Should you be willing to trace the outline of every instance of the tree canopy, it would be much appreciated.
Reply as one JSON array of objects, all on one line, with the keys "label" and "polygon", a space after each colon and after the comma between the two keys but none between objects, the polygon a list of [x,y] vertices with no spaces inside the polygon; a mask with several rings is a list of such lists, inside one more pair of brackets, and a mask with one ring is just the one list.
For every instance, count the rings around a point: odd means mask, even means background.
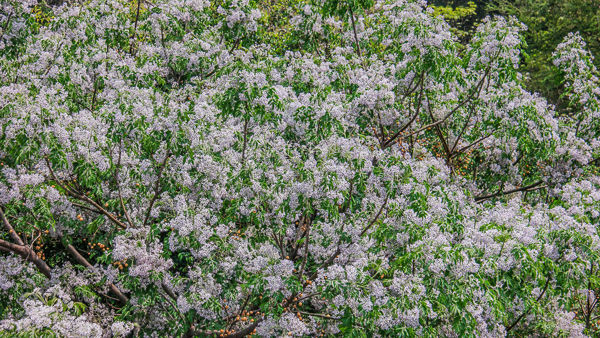
[{"label": "tree canopy", "polygon": [[513,17],[485,17],[463,45],[440,13],[421,0],[298,0],[263,2],[244,0],[95,0],[50,6],[33,1],[4,0],[0,8],[0,337],[595,337],[600,333],[597,305],[599,287],[600,143],[598,72],[581,34],[568,33],[552,54],[552,70],[564,87],[565,112],[559,112],[540,95],[527,91],[520,69],[525,26]]}]

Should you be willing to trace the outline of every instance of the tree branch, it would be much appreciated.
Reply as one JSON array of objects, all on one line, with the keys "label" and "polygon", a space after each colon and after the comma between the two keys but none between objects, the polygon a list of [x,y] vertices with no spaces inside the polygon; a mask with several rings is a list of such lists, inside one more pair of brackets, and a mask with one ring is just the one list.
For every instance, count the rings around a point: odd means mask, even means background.
[{"label": "tree branch", "polygon": [[377,220],[381,214],[383,210],[387,204],[388,200],[388,198],[386,195],[386,198],[384,202],[380,208],[378,212],[374,218],[367,227],[365,227],[359,236],[362,237],[368,230]]},{"label": "tree branch", "polygon": [[380,148],[385,149],[392,145],[396,138],[413,123],[419,114],[422,103],[421,104],[424,88],[424,77],[425,71],[421,72],[420,87],[421,89],[419,93],[418,104],[416,111],[414,115],[409,122],[404,125],[400,130],[386,141],[382,142],[382,147]]},{"label": "tree branch", "polygon": [[123,201],[122,195],[120,187],[119,176],[119,171],[121,163],[121,157],[122,149],[120,144],[119,149],[119,153],[117,166],[115,172],[115,179],[118,192],[118,194],[121,206],[128,222],[130,226],[130,227],[134,227],[133,223],[126,209],[125,205]]},{"label": "tree branch", "polygon": [[133,41],[135,40],[137,29],[139,17],[141,0],[138,0],[137,5],[137,10],[134,27],[134,31],[132,35],[129,54],[130,53],[131,55],[133,52],[133,45],[134,45]]},{"label": "tree branch", "polygon": [[0,217],[6,230],[8,231],[11,237],[18,245],[23,246],[24,244],[23,242],[12,226],[11,226],[2,209],[1,207],[0,210]]},{"label": "tree branch", "polygon": [[490,198],[511,194],[517,192],[519,192],[526,191],[539,185],[543,183],[543,179],[530,185],[524,187],[513,189],[506,191],[502,191],[492,194],[483,196],[475,197],[475,201],[479,203],[480,203]]},{"label": "tree branch", "polygon": [[462,153],[470,148],[488,138],[494,134],[492,133],[489,134],[489,135],[482,137],[470,144],[464,147],[453,153],[453,157],[458,155]]},{"label": "tree branch", "polygon": [[33,263],[39,271],[43,274],[49,279],[51,278],[51,270],[49,266],[40,258],[36,254],[33,250],[26,246],[17,245],[0,239],[0,247],[4,248],[4,251],[9,251],[18,254],[21,258],[25,260]]},{"label": "tree branch", "polygon": [[[512,330],[531,310],[531,306],[527,311],[520,315],[515,322],[506,329],[506,333]],[[539,302],[545,293],[549,285],[549,284],[551,276],[550,274],[547,278],[544,288],[542,292],[538,297],[535,302]]]},{"label": "tree branch", "polygon": [[143,224],[144,226],[148,224],[147,223],[149,219],[153,205],[158,197],[160,185],[160,179],[163,171],[170,156],[170,150],[167,150],[166,156],[161,165],[159,168],[159,170],[156,182],[155,181],[154,195],[149,204]]},{"label": "tree branch", "polygon": [[484,75],[477,85],[477,90],[473,91],[469,96],[462,101],[443,118],[443,119],[429,125],[423,127],[408,135],[400,137],[399,136],[414,120],[412,120],[404,127],[392,137],[385,143],[383,149],[384,149],[392,145],[396,138],[403,139],[409,136],[415,135],[421,131],[431,128],[442,123],[455,113],[459,109],[472,99],[479,93],[483,84],[485,80],[489,74],[491,68],[489,66]]},{"label": "tree branch", "polygon": [[[77,249],[70,244],[66,246],[67,251],[74,257],[76,261],[87,268],[92,268],[92,265],[76,250]],[[114,284],[110,283],[109,287],[111,291],[119,300],[123,305],[127,303],[128,302],[128,298],[124,295],[121,292]]]},{"label": "tree branch", "polygon": [[61,183],[61,182],[56,176],[54,172],[51,167],[50,163],[47,157],[45,159],[48,168],[54,181],[67,193],[73,197],[82,201],[88,202],[90,204],[94,207],[101,213],[118,226],[126,230],[127,226],[114,217],[114,216],[94,201],[85,195],[81,195],[70,189]]},{"label": "tree branch", "polygon": [[165,284],[166,283],[161,283],[161,286],[164,291],[175,301],[177,301],[178,297],[177,296],[172,289]]},{"label": "tree branch", "polygon": [[[264,319],[260,318],[246,328],[236,332],[223,336],[225,338],[242,338],[246,336],[251,334],[258,325]],[[213,336],[222,333],[216,330],[214,331],[208,330],[198,330],[191,328],[185,335],[184,337],[203,336]]]},{"label": "tree branch", "polygon": [[39,271],[43,274],[49,279],[51,278],[51,270],[49,266],[40,258],[37,255],[33,249],[25,245],[22,240],[10,224],[3,211],[0,207],[0,218],[1,218],[5,228],[9,233],[11,237],[17,244],[10,243],[0,239],[0,244],[4,249],[9,250],[21,256],[25,260],[33,263],[37,267]]},{"label": "tree branch", "polygon": [[351,22],[356,45],[357,49],[357,53],[360,58],[362,56],[361,53],[359,42],[357,35],[356,29],[354,16],[352,8],[349,3],[348,6],[350,14]]}]

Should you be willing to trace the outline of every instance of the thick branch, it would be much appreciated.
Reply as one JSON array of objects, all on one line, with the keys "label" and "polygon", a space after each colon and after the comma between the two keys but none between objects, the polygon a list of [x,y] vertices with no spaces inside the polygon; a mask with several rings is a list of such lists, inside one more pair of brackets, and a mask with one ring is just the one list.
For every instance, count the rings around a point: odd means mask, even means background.
[{"label": "thick branch", "polygon": [[15,244],[1,240],[0,241],[0,246],[7,250],[9,250],[21,256],[23,259],[33,263],[37,267],[40,272],[50,279],[51,277],[51,270],[49,266],[40,258],[37,255],[30,247],[26,246],[14,229],[10,224],[4,213],[0,207],[0,217],[6,229],[9,233],[11,237],[17,244]]},{"label": "thick branch", "polygon": [[25,260],[33,263],[41,273],[45,275],[49,280],[51,277],[51,270],[49,266],[40,258],[36,254],[33,250],[26,246],[17,245],[0,239],[0,247],[4,247],[3,248],[19,255]]},{"label": "thick branch", "polygon": [[[75,258],[75,260],[78,262],[82,265],[88,268],[90,268],[93,266],[70,244],[66,246],[67,251]],[[128,298],[124,295],[121,292],[114,284],[110,283],[109,287],[112,293],[118,298],[121,303],[125,304],[128,302]]]},{"label": "thick branch", "polygon": [[175,301],[177,301],[178,297],[176,295],[173,290],[164,283],[161,283],[161,286],[164,291]]},{"label": "thick branch", "polygon": [[12,239],[19,245],[23,246],[24,244],[23,242],[12,226],[11,226],[2,209],[1,207],[0,210],[0,217],[6,230],[8,231]]}]

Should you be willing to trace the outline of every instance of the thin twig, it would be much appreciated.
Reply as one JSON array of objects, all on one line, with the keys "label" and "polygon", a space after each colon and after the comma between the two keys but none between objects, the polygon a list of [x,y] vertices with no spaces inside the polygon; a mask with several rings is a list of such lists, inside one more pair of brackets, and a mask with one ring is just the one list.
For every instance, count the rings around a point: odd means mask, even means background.
[{"label": "thin twig", "polygon": [[413,135],[417,134],[421,131],[431,128],[442,123],[455,113],[459,109],[472,99],[480,92],[480,88],[483,84],[485,79],[489,75],[491,67],[488,67],[484,75],[477,85],[477,90],[472,93],[447,114],[443,119],[429,125],[423,127],[410,134],[399,137],[402,132],[415,120],[412,120],[385,143],[383,147],[384,149],[392,145],[397,137],[400,140]]},{"label": "thin twig", "polygon": [[167,162],[170,155],[170,150],[167,150],[167,152],[163,161],[159,169],[156,182],[155,181],[154,195],[149,204],[143,224],[144,226],[147,225],[151,212],[153,206],[157,198],[158,198],[160,185],[160,179]]},{"label": "thin twig", "polygon": [[56,176],[53,170],[47,157],[45,159],[46,163],[51,175],[56,183],[67,193],[73,197],[80,200],[84,201],[90,204],[98,210],[110,220],[118,226],[124,229],[128,227],[113,216],[113,215],[103,208],[97,203],[91,199],[84,195],[81,195],[62,184],[60,180]]},{"label": "thin twig", "polygon": [[309,315],[310,316],[323,318],[333,320],[339,320],[341,319],[336,317],[332,317],[328,315],[327,315],[312,313],[305,312],[296,310],[295,312],[305,315]]},{"label": "thin twig", "polygon": [[[520,315],[515,322],[506,329],[506,333],[512,330],[520,321],[524,317],[531,311],[531,306],[527,311]],[[549,285],[551,275],[550,274],[547,278],[545,285],[543,290],[536,300],[536,302],[539,302],[545,293]]]},{"label": "thin twig", "polygon": [[496,193],[488,195],[483,196],[475,197],[475,201],[479,203],[480,203],[486,200],[494,197],[506,195],[518,192],[526,191],[539,185],[543,183],[543,179],[530,185],[524,187],[513,189],[506,191],[500,191]]},{"label": "thin twig", "polygon": [[118,192],[118,194],[121,206],[128,222],[130,226],[130,227],[134,227],[133,223],[126,209],[125,205],[123,201],[122,195],[120,187],[119,176],[119,171],[121,164],[121,157],[122,149],[120,144],[119,149],[118,161],[117,166],[115,172],[115,179]]}]

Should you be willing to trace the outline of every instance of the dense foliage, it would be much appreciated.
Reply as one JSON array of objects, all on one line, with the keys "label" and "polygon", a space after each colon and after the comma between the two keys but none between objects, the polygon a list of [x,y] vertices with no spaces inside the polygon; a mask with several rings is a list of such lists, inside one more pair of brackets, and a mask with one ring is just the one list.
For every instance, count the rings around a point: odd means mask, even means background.
[{"label": "dense foliage", "polygon": [[3,0],[0,13],[0,337],[321,337],[595,337],[600,333],[596,297],[599,288],[600,142],[598,73],[580,35],[568,34],[553,54],[553,70],[563,81],[570,114],[559,114],[541,97],[526,90],[519,70],[524,26],[513,18],[485,18],[463,46],[443,18],[423,1],[393,0],[345,0],[262,2],[243,0],[95,0],[52,7],[32,1]]}]

